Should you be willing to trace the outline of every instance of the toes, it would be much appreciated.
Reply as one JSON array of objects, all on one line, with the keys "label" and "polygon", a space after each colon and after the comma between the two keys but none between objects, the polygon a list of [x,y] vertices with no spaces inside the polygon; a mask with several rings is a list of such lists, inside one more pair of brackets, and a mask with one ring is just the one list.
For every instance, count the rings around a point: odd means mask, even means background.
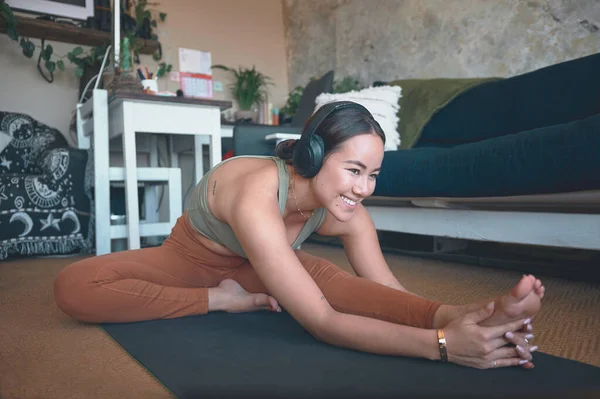
[{"label": "toes", "polygon": [[536,293],[541,299],[544,295],[545,291],[545,287],[543,285],[541,286],[535,290]]},{"label": "toes", "polygon": [[527,369],[533,369],[535,367],[532,362],[528,362],[524,364],[520,367]]},{"label": "toes", "polygon": [[524,299],[533,289],[534,284],[536,280],[530,275],[524,275],[517,285],[511,290],[511,295],[519,300]]},{"label": "toes", "polygon": [[277,311],[278,307],[280,309],[276,299],[274,297],[270,296],[268,298],[270,311],[271,310]]},{"label": "toes", "polygon": [[252,298],[253,302],[253,309],[261,309],[278,312],[281,312],[281,309],[277,302],[277,300],[271,296],[265,294],[259,293],[261,294],[254,294]]},{"label": "toes", "polygon": [[262,294],[255,294],[254,299],[254,305],[258,307],[269,307],[271,306],[268,295]]}]

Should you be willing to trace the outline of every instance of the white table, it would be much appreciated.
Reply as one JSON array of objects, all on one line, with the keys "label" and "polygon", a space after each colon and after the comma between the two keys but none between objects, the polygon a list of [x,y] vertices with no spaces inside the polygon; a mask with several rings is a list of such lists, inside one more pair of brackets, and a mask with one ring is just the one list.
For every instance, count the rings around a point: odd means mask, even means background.
[{"label": "white table", "polygon": [[[120,92],[110,95],[104,90],[96,89],[93,95],[93,101],[89,101],[78,108],[78,137],[87,136],[93,131],[94,157],[94,181],[96,216],[95,224],[97,254],[109,253],[112,239],[110,221],[110,190],[111,172],[109,164],[109,139],[122,135],[124,166],[121,173],[125,182],[126,204],[126,235],[128,242],[128,249],[140,249],[140,220],[138,208],[138,177],[153,171],[137,167],[136,133],[150,133],[180,135],[193,135],[196,151],[194,151],[195,171],[194,182],[198,183],[204,174],[201,145],[206,143],[205,136],[209,137],[211,167],[221,161],[221,110],[231,107],[232,102],[178,97],[164,97],[135,92]],[[158,161],[154,150],[150,157],[150,166],[156,166]],[[118,173],[112,172],[113,181]]]}]

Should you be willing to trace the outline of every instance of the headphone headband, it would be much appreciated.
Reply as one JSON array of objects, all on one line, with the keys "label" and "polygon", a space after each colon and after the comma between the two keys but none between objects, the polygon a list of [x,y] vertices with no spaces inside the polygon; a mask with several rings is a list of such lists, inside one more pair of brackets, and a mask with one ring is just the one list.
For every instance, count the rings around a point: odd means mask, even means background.
[{"label": "headphone headband", "polygon": [[355,102],[347,101],[338,101],[336,102],[326,103],[318,109],[314,113],[309,119],[304,127],[301,139],[314,135],[317,129],[324,120],[332,113],[339,110],[346,108],[354,108],[358,109],[366,114],[371,114],[364,106]]}]

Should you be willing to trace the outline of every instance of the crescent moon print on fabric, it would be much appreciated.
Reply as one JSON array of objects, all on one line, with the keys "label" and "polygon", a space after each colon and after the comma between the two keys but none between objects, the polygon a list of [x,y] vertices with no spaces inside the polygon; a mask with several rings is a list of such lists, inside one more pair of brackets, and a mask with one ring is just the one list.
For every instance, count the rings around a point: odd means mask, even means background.
[{"label": "crescent moon print on fabric", "polygon": [[65,212],[64,212],[61,218],[61,221],[66,221],[64,220],[70,219],[74,221],[76,228],[70,233],[73,234],[79,233],[80,229],[80,223],[78,218],[74,211],[67,211]]},{"label": "crescent moon print on fabric", "polygon": [[60,203],[61,198],[59,192],[51,190],[48,186],[40,181],[38,177],[32,176],[27,176],[25,179],[25,188],[28,195],[31,201],[36,205],[43,208],[48,208],[53,207]]},{"label": "crescent moon print on fabric", "polygon": [[27,213],[23,212],[15,212],[11,217],[9,223],[13,223],[13,221],[20,221],[25,225],[25,229],[20,235],[19,233],[19,237],[22,237],[28,235],[31,231],[33,227],[33,222],[31,218]]},{"label": "crescent moon print on fabric", "polygon": [[11,140],[10,145],[17,148],[22,148],[31,147],[34,137],[34,129],[31,118],[21,114],[8,114],[0,123],[0,130],[6,132],[12,136],[14,140]]}]

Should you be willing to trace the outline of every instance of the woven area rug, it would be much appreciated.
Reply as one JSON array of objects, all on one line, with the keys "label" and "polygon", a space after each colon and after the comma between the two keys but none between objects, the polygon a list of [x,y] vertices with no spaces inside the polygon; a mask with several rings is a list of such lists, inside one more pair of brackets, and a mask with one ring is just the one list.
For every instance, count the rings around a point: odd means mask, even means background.
[{"label": "woven area rug", "polygon": [[[53,281],[60,269],[80,258],[66,257],[17,260],[0,262],[0,318],[3,322],[0,331],[0,396],[4,399],[105,397],[150,398],[172,398],[171,394],[98,326],[78,323],[70,319],[57,309],[52,297]],[[547,291],[542,310],[534,323],[535,342],[543,353],[578,361],[600,367],[600,319],[597,312],[600,307],[600,286],[588,283],[556,278],[543,278]],[[429,298],[459,304],[493,297],[507,291],[520,277],[520,273],[505,270],[386,254],[386,258],[393,271],[408,289]],[[302,249],[331,260],[344,268],[350,267],[339,248],[305,244]]]}]

